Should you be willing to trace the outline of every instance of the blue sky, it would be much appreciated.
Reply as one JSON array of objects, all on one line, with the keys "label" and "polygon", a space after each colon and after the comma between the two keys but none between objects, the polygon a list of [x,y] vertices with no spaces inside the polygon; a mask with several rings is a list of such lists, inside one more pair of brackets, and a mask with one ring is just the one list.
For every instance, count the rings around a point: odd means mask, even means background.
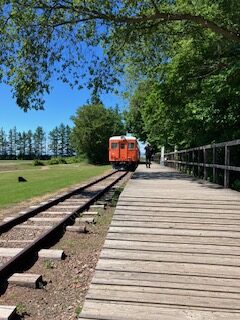
[{"label": "blue sky", "polygon": [[[31,110],[27,112],[23,112],[16,104],[11,92],[10,87],[0,84],[0,127],[7,131],[15,126],[16,126],[18,131],[35,130],[37,126],[42,126],[44,130],[48,132],[61,123],[72,125],[71,116],[75,114],[77,108],[87,102],[90,97],[90,92],[86,89],[79,90],[75,89],[72,90],[67,84],[64,84],[59,81],[55,81],[52,85],[53,89],[48,96],[45,97],[46,102],[45,106],[45,110]],[[101,99],[106,107],[114,107],[117,103],[121,110],[126,104],[126,102],[118,96],[111,94],[102,94]]]}]

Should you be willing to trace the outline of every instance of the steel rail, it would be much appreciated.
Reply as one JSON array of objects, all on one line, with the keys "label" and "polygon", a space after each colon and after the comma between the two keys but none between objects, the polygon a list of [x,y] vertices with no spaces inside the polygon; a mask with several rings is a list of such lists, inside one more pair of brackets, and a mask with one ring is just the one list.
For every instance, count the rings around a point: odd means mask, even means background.
[{"label": "steel rail", "polygon": [[118,172],[119,171],[114,171],[104,176],[85,185],[67,193],[53,200],[52,200],[45,204],[41,205],[36,208],[27,211],[27,212],[20,216],[14,218],[9,221],[4,222],[0,223],[0,235],[5,232],[9,230],[11,228],[25,221],[41,212],[46,210],[53,206],[58,204],[58,203],[63,201],[82,191],[87,188],[97,183],[102,181]]},{"label": "steel rail", "polygon": [[[21,266],[24,263],[35,256],[38,251],[45,246],[49,246],[49,241],[53,239],[54,236],[62,234],[62,233],[67,225],[73,224],[74,220],[79,214],[81,212],[88,208],[88,207],[98,199],[114,185],[125,176],[129,172],[123,172],[123,174],[116,179],[110,184],[102,190],[97,193],[90,199],[84,204],[75,210],[68,216],[64,218],[58,223],[35,240],[15,256],[10,259],[7,263],[0,267],[0,280],[1,282],[5,280],[12,274],[22,269]],[[90,186],[104,180],[103,178],[97,180],[97,182],[89,184]],[[105,179],[112,175],[112,174],[105,176]]]}]

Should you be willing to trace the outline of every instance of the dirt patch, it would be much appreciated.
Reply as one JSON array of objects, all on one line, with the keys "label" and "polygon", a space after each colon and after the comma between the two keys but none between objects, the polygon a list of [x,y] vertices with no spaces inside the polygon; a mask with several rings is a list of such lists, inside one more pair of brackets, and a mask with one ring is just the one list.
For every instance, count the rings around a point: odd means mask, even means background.
[{"label": "dirt patch", "polygon": [[91,231],[87,234],[78,234],[67,232],[64,236],[53,248],[59,249],[63,249],[67,256],[65,260],[61,261],[43,260],[39,259],[33,267],[28,272],[33,273],[42,274],[44,280],[48,284],[42,289],[31,289],[9,286],[6,292],[0,299],[0,304],[13,305],[17,305],[20,313],[24,316],[23,319],[36,320],[50,319],[65,320],[71,320],[76,319],[81,310],[88,287],[92,278],[101,249],[105,239],[109,224],[111,220],[113,212],[113,208],[108,208],[98,220],[97,224],[91,227]]}]

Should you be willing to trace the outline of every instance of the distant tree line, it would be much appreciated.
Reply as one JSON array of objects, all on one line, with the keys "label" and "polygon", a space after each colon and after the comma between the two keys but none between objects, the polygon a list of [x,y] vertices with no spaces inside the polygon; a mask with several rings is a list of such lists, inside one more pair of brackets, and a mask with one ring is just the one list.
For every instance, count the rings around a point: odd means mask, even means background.
[{"label": "distant tree line", "polygon": [[11,129],[7,132],[2,128],[0,128],[0,159],[4,159],[8,160],[15,159],[42,159],[49,158],[52,156],[59,157],[57,156],[65,157],[71,156],[74,154],[74,150],[72,149],[70,140],[71,138],[71,128],[67,125],[61,124],[55,128],[47,134],[41,126],[37,127],[35,131],[30,130],[19,132],[16,127]]}]

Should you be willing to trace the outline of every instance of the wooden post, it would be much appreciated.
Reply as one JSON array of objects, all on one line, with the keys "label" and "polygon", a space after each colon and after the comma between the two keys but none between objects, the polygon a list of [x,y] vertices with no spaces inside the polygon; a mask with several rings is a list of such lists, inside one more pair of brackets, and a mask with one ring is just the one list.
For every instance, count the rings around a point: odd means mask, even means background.
[{"label": "wooden post", "polygon": [[[174,160],[177,161],[178,160],[177,157],[177,146],[175,146],[174,149]],[[178,169],[178,164],[176,162],[174,163],[175,169]]]},{"label": "wooden post", "polygon": [[214,144],[213,149],[213,158],[212,162],[213,166],[212,170],[213,176],[213,181],[215,184],[216,180],[216,170],[215,166],[216,158],[216,148]]},{"label": "wooden post", "polygon": [[198,177],[200,177],[200,164],[199,166],[200,160],[200,149],[197,150],[197,155],[198,169]]},{"label": "wooden post", "polygon": [[[229,187],[229,172],[228,168],[225,168],[224,171],[224,187],[227,188]],[[230,151],[228,146],[226,144],[225,147],[225,163],[224,161],[225,166],[229,166],[230,155]]]},{"label": "wooden post", "polygon": [[206,159],[206,150],[204,147],[203,151],[204,163],[204,179],[207,180],[207,174]]},{"label": "wooden post", "polygon": [[163,147],[162,145],[161,150],[160,165],[163,166],[165,165],[164,161],[165,161],[164,157],[165,159],[164,154],[164,145]]}]

